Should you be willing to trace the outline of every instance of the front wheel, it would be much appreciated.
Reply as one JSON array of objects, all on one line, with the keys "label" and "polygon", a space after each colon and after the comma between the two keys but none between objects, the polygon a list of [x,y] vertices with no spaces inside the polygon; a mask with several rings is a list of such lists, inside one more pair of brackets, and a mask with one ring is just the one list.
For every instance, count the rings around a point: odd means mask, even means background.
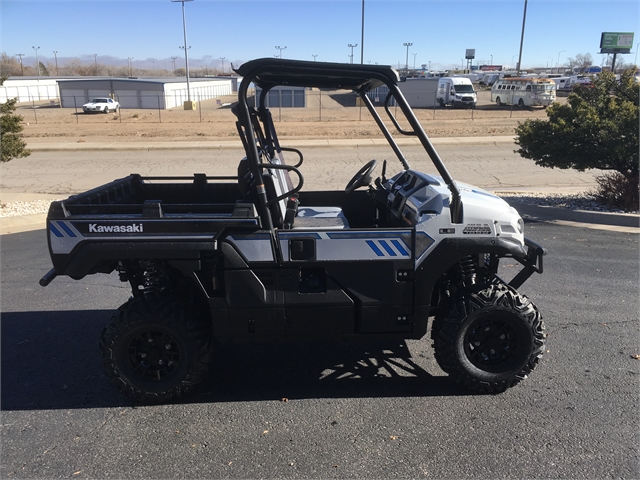
[{"label": "front wheel", "polygon": [[464,292],[444,311],[437,314],[432,329],[436,359],[441,368],[452,377],[454,381],[474,390],[486,393],[499,393],[523,380],[535,368],[543,354],[546,335],[541,315],[533,303],[510,287],[497,282],[478,292]]},{"label": "front wheel", "polygon": [[211,345],[211,334],[210,323],[198,311],[190,301],[176,297],[142,296],[131,300],[118,310],[104,329],[100,345],[102,352],[104,370],[115,386],[138,402],[149,403],[165,402],[181,396],[194,388],[203,378],[208,368]]},{"label": "front wheel", "polygon": [[502,104],[500,97],[497,97],[496,100],[496,104],[499,108]]}]

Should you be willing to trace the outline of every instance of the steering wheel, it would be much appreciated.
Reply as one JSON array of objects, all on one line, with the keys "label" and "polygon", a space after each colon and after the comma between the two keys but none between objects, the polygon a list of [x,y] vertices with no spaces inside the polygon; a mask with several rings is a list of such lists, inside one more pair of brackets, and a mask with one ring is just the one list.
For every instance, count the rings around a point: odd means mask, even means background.
[{"label": "steering wheel", "polygon": [[363,166],[348,183],[344,190],[348,194],[361,187],[367,185],[371,184],[371,173],[375,168],[377,164],[377,160],[373,159]]}]

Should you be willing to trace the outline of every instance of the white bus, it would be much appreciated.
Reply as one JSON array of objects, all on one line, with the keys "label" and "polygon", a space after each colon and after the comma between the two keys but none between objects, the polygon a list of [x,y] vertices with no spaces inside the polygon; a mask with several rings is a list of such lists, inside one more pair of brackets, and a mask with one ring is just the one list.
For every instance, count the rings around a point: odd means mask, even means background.
[{"label": "white bus", "polygon": [[541,106],[545,108],[556,100],[556,84],[552,79],[546,78],[520,78],[504,78],[497,81],[493,84],[491,92],[491,101],[499,105],[517,105],[521,107],[528,106]]}]

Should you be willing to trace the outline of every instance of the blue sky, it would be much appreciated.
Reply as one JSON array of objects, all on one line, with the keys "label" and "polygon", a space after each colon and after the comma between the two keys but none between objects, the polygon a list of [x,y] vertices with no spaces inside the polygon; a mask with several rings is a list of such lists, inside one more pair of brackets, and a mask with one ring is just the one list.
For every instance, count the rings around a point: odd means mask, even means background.
[{"label": "blue sky", "polygon": [[[165,0],[130,0],[126,2],[111,0],[2,0],[0,4],[2,34],[0,50],[11,56],[23,52],[26,65],[36,61],[33,46],[39,46],[38,55],[44,63],[53,61],[55,49],[60,63],[74,57],[92,64],[97,53],[98,62],[127,65],[129,56],[138,68],[171,68],[171,56],[179,56],[175,66],[184,66],[182,11],[181,4]],[[353,63],[361,63],[362,0],[287,1],[195,0],[185,3],[190,66],[220,68],[223,56],[226,72],[230,62],[238,64],[251,59],[280,54],[275,46],[287,47],[281,51],[284,58],[324,61],[349,62],[351,51],[347,44],[358,44],[353,50]],[[443,69],[462,64],[466,49],[476,49],[475,63],[514,65],[519,51],[524,5],[524,0],[463,1],[459,0],[365,0],[364,61],[403,67],[407,58],[405,43],[413,43],[408,52],[408,67],[431,63],[432,69]],[[590,53],[598,66],[604,58],[598,53],[601,32],[635,32],[632,54],[622,57],[627,62],[634,62],[639,36],[640,3],[636,0],[528,0],[522,61],[523,67],[552,67],[578,54]]]}]

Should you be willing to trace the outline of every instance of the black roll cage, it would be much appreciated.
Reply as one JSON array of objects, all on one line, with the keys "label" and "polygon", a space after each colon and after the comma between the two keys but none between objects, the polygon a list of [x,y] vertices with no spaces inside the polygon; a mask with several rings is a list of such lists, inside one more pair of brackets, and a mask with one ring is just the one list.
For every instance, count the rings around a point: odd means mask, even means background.
[{"label": "black roll cage", "polygon": [[[450,210],[452,223],[463,223],[463,208],[460,192],[458,188],[403,95],[398,86],[400,79],[396,70],[389,66],[349,64],[281,59],[275,58],[263,58],[246,62],[234,70],[242,79],[238,91],[238,104],[234,111],[238,118],[238,130],[242,139],[250,169],[256,182],[260,214],[266,227],[273,232],[274,228],[269,211],[269,203],[262,177],[261,168],[272,167],[260,159],[263,153],[271,158],[284,149],[279,146],[275,133],[266,129],[264,136],[254,124],[255,118],[260,117],[262,121],[271,121],[269,112],[265,105],[268,92],[274,87],[283,85],[338,89],[351,89],[357,94],[369,111],[405,170],[411,168],[398,145],[367,95],[368,91],[384,85],[389,89],[384,106],[386,112],[394,126],[400,134],[417,137],[451,193]],[[391,98],[395,100],[412,130],[403,130],[389,107]],[[248,98],[249,87],[253,84],[261,89],[260,97],[257,101],[257,110],[249,106]],[[258,138],[259,142],[266,146],[267,152],[259,151],[256,135],[269,138]],[[285,167],[295,172],[297,167]]]}]

